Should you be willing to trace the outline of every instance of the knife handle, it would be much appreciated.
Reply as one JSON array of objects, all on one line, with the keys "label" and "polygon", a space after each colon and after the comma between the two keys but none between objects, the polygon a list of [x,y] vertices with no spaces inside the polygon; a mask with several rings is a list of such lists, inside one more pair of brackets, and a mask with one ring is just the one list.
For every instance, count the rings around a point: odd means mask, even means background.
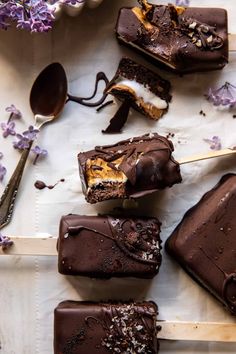
[{"label": "knife handle", "polygon": [[22,153],[19,161],[6,187],[4,191],[0,200],[0,229],[2,228],[10,222],[12,216],[16,198],[21,180],[26,162],[29,155],[30,150],[33,143],[33,141],[30,141],[29,146],[29,148],[25,149]]}]

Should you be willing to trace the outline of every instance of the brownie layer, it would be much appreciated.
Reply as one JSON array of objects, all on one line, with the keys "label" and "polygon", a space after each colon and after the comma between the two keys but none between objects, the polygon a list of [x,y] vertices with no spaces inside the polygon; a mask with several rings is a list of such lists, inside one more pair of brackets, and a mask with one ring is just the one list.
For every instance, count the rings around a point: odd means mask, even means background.
[{"label": "brownie layer", "polygon": [[105,92],[113,95],[121,100],[128,100],[133,108],[137,110],[148,117],[156,120],[160,118],[163,114],[167,112],[169,103],[171,99],[170,92],[170,85],[169,81],[165,80],[151,70],[143,66],[128,58],[122,58],[120,62],[116,73],[114,77],[108,85]]},{"label": "brownie layer", "polygon": [[168,139],[155,133],[152,133],[141,136],[121,141],[113,145],[95,147],[95,149],[87,152],[79,153],[78,158],[83,191],[88,202],[93,203],[110,199],[137,197],[168,187],[181,182],[180,167],[177,161],[172,157],[173,145]]}]

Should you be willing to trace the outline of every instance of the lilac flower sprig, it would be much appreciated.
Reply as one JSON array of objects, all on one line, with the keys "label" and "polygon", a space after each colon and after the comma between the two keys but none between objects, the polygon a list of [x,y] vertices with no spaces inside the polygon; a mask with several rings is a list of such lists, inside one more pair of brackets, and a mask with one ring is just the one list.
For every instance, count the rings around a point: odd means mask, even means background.
[{"label": "lilac flower sprig", "polygon": [[9,27],[12,22],[16,22],[16,28],[29,30],[31,32],[48,32],[52,27],[53,22],[55,18],[54,16],[55,8],[54,4],[58,3],[62,3],[68,5],[75,5],[84,2],[84,0],[20,0],[0,0],[0,28],[5,29]]},{"label": "lilac flower sprig", "polygon": [[33,126],[29,126],[28,130],[25,131],[21,134],[16,134],[16,136],[17,140],[13,141],[13,146],[15,149],[22,150],[27,149],[30,147],[30,143],[36,139],[39,132],[39,130],[34,128]]},{"label": "lilac flower sprig", "polygon": [[230,108],[232,108],[236,106],[236,86],[233,85],[228,82],[224,82],[226,83],[220,87],[221,88],[215,89],[210,88],[207,94],[205,94],[206,99],[210,102],[215,106],[227,106]]},{"label": "lilac flower sprig", "polygon": [[33,163],[35,165],[39,157],[46,157],[48,155],[48,151],[45,149],[43,149],[36,145],[35,147],[30,150],[36,155]]},{"label": "lilac flower sprig", "polygon": [[9,248],[14,244],[12,240],[10,240],[10,238],[6,236],[5,236],[0,233],[0,248],[1,246],[3,250],[7,250]]},{"label": "lilac flower sprig", "polygon": [[207,138],[202,140],[209,144],[210,144],[210,149],[217,151],[217,150],[221,150],[222,149],[221,138],[220,140],[219,136],[214,136],[210,139]]}]

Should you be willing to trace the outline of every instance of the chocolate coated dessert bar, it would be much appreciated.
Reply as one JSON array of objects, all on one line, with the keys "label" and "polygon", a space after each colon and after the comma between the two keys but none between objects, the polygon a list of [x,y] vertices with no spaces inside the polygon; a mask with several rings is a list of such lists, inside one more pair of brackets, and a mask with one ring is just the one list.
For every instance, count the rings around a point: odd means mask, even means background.
[{"label": "chocolate coated dessert bar", "polygon": [[100,303],[86,302],[64,301],[57,306],[54,315],[54,354],[103,354],[128,353],[157,354],[159,346],[156,336],[157,334],[156,324],[157,314],[157,307],[155,303],[151,302],[143,302],[137,303],[133,302],[125,303]]},{"label": "chocolate coated dessert bar", "polygon": [[163,79],[157,74],[152,71],[128,58],[122,58],[119,64],[116,74],[106,89],[105,92],[113,95],[121,100],[129,100],[132,107],[148,117],[157,120],[168,110],[168,105],[171,99],[170,92],[170,84],[168,81]]},{"label": "chocolate coated dessert bar", "polygon": [[166,243],[166,248],[169,254],[180,263],[180,264],[192,277],[208,290],[230,310],[236,316],[236,218],[235,214],[236,208],[236,174],[229,174],[224,176],[216,186],[212,190],[205,194],[198,204],[188,211],[181,222],[174,231]]},{"label": "chocolate coated dessert bar", "polygon": [[137,197],[168,187],[181,182],[180,167],[177,161],[172,157],[173,145],[168,139],[155,133],[153,133],[121,141],[113,145],[95,147],[95,149],[87,152],[79,153],[78,157],[83,191],[88,202],[93,203],[110,199]]},{"label": "chocolate coated dessert bar", "polygon": [[177,7],[173,5],[152,5],[142,0],[142,7],[126,8],[121,8],[118,19],[116,29],[117,38],[121,42],[137,50],[151,60],[157,63],[162,63],[178,73],[186,73],[221,69],[228,63],[228,41],[227,14],[226,10],[218,8],[211,8]]},{"label": "chocolate coated dessert bar", "polygon": [[91,216],[69,215],[61,218],[58,245],[58,269],[61,274],[78,275],[101,278],[120,277],[132,276],[142,278],[153,278],[157,273],[161,264],[160,243],[160,222],[155,218],[120,218],[109,216]]}]

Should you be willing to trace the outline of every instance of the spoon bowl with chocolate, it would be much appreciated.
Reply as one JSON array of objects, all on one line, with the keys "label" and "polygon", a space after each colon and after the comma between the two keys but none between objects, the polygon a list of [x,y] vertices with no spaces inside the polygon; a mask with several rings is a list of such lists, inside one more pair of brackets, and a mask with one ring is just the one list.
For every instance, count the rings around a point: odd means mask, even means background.
[{"label": "spoon bowl with chocolate", "polygon": [[[65,104],[67,96],[67,78],[64,69],[60,63],[52,63],[43,70],[36,79],[32,87],[30,95],[30,105],[35,118],[35,128],[40,129],[45,124],[51,122],[57,118],[61,112]],[[14,204],[24,169],[33,141],[31,140],[28,148],[23,150],[19,161],[4,191],[0,201],[0,229],[10,222],[13,212]]]}]

